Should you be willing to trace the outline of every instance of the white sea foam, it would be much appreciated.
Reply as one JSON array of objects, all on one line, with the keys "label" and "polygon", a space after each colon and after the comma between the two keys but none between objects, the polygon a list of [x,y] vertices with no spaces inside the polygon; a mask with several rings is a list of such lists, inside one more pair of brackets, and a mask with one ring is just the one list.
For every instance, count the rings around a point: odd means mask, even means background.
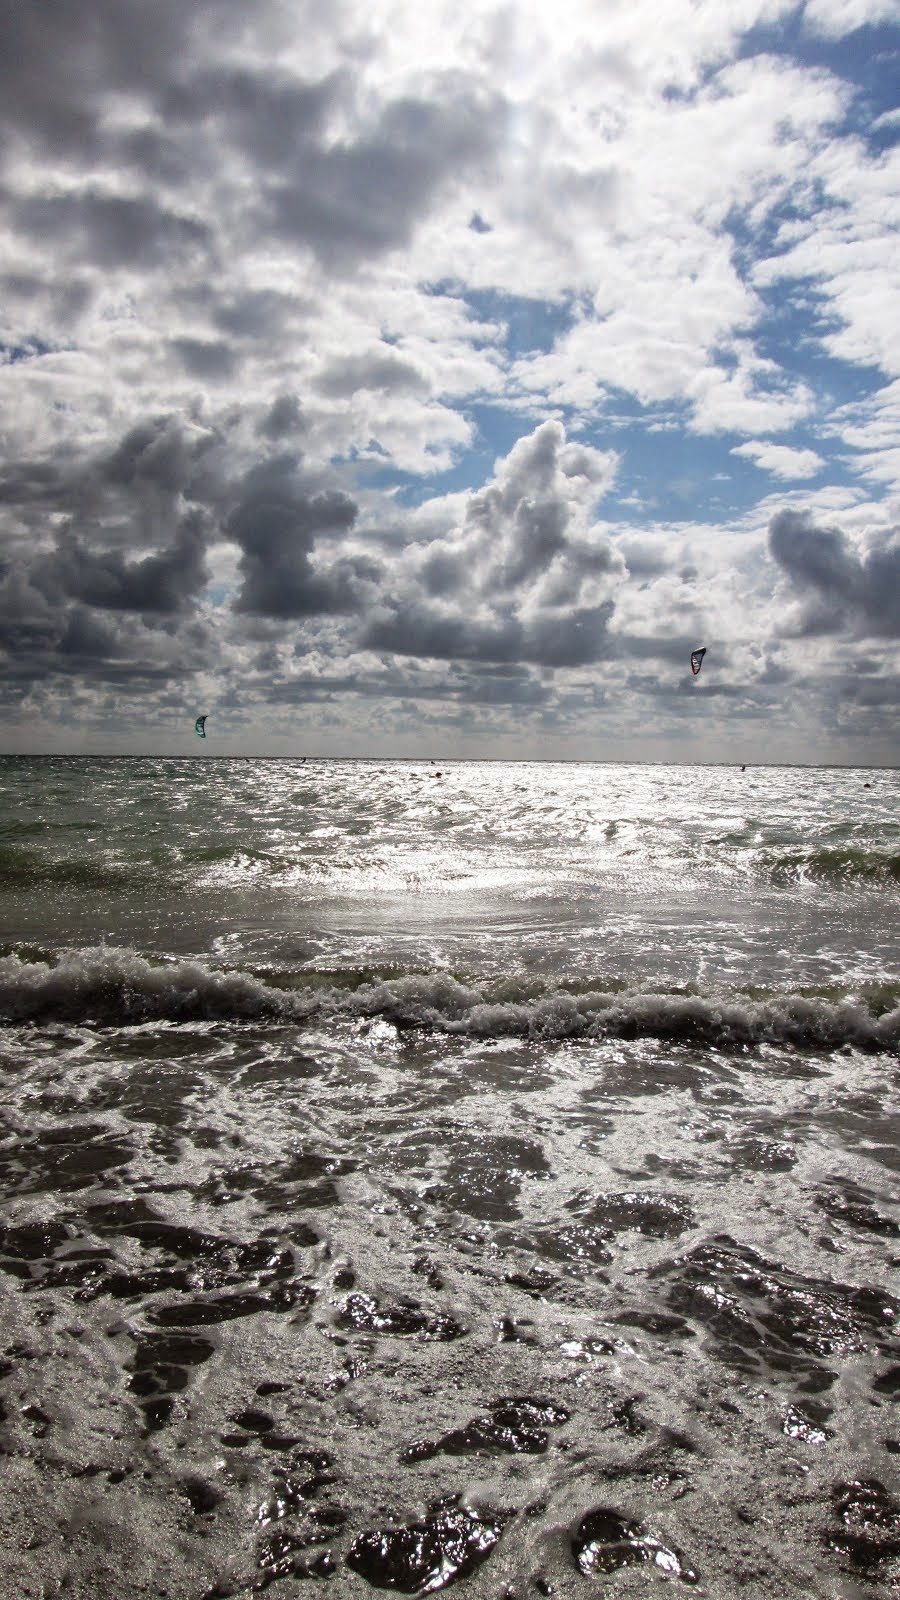
[{"label": "white sea foam", "polygon": [[25,960],[13,953],[0,960],[0,1018],[13,1023],[61,1020],[119,1026],[152,1021],[296,1021],[382,1017],[399,1026],[484,1038],[529,1037],[543,1040],[614,1037],[655,1037],[725,1046],[767,1042],[829,1048],[850,1044],[883,1051],[900,1046],[900,1006],[880,1012],[863,997],[823,998],[785,994],[757,1000],[743,995],[690,995],[638,991],[573,993],[557,988],[515,996],[514,985],[504,984],[504,998],[493,998],[483,986],[465,985],[446,973],[403,976],[377,982],[322,986],[322,975],[296,974],[291,987],[279,987],[243,971],[218,969],[193,959],[154,964],[133,951],[100,947],[62,952],[57,962]]}]

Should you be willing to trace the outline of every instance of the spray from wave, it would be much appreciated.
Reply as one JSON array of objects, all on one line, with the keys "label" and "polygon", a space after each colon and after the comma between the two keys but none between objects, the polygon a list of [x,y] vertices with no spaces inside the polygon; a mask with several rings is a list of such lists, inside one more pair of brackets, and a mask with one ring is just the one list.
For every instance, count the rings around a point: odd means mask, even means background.
[{"label": "spray from wave", "polygon": [[725,1048],[763,1043],[832,1049],[846,1044],[883,1052],[900,1047],[900,1006],[896,992],[828,998],[793,994],[755,998],[739,993],[724,995],[633,991],[575,993],[559,988],[516,996],[506,983],[502,998],[492,997],[485,986],[466,985],[445,972],[376,979],[361,974],[357,987],[324,982],[322,973],[291,973],[288,988],[244,971],[217,969],[194,959],[154,964],[133,951],[102,947],[66,951],[54,959],[33,959],[13,952],[0,959],[0,1019],[10,1023],[63,1022],[123,1026],[153,1022],[248,1021],[271,1020],[301,1024],[327,1020],[384,1018],[399,1027],[480,1038],[529,1038],[555,1040],[652,1037]]}]

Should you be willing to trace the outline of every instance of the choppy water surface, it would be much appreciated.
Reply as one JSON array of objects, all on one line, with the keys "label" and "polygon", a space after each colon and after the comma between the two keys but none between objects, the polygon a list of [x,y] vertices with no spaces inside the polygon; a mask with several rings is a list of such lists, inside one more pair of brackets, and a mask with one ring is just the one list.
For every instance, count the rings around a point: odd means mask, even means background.
[{"label": "choppy water surface", "polygon": [[8,1595],[55,1597],[428,1594],[443,1588],[502,1600],[675,1592],[843,1600],[900,1593],[898,1166],[900,781],[890,772],[490,764],[9,760],[0,762],[0,1270],[0,1513]]}]

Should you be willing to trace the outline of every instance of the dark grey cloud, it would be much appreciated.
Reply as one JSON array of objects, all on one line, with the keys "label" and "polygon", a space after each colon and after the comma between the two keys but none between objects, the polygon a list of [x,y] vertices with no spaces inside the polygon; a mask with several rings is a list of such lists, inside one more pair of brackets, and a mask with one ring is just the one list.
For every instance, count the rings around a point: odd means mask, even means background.
[{"label": "dark grey cloud", "polygon": [[222,29],[244,13],[236,0],[200,0],[188,7],[175,0],[155,0],[151,8],[141,0],[51,0],[41,5],[21,5],[15,0],[2,0],[0,7],[0,116],[7,124],[13,138],[23,134],[53,155],[72,160],[95,154],[102,139],[97,104],[97,93],[109,86],[138,95],[152,93],[171,72],[173,63],[190,56],[200,35]]},{"label": "dark grey cloud", "polygon": [[460,524],[423,548],[380,595],[357,640],[363,648],[431,661],[564,668],[580,667],[608,658],[614,649],[610,629],[615,603],[605,590],[624,572],[623,562],[606,537],[589,532],[588,512],[610,476],[610,458],[596,451],[568,444],[561,424],[549,421],[518,440],[484,489],[469,495]]},{"label": "dark grey cloud", "polygon": [[571,612],[542,614],[532,620],[525,630],[525,645],[522,658],[548,667],[565,668],[589,665],[614,654],[615,648],[609,634],[609,624],[614,611],[614,603],[610,600],[596,606],[577,608]]},{"label": "dark grey cloud", "polygon": [[466,585],[468,578],[468,568],[464,556],[458,551],[432,548],[421,567],[420,575],[423,586],[429,596],[436,598],[460,593]]},{"label": "dark grey cloud", "polygon": [[[641,661],[655,660],[669,663],[677,674],[682,677],[691,652],[698,644],[697,634],[680,631],[683,626],[683,618],[677,631],[649,633],[630,633],[617,635],[616,654]],[[708,669],[713,666],[720,671],[730,663],[731,653],[725,641],[717,641],[705,664],[704,689],[710,674]]]},{"label": "dark grey cloud", "polygon": [[160,100],[166,127],[201,129],[212,126],[219,141],[224,137],[260,167],[270,170],[291,169],[304,151],[324,135],[326,118],[350,87],[347,74],[332,71],[316,82],[290,77],[272,70],[254,72],[246,68],[211,68],[205,65],[188,74],[174,62]]},{"label": "dark grey cloud", "polygon": [[86,660],[96,664],[110,661],[124,654],[123,643],[119,638],[114,627],[79,604],[69,611],[64,628],[58,640],[57,648],[63,657],[75,657],[82,665]]},{"label": "dark grey cloud", "polygon": [[315,387],[318,392],[333,398],[348,397],[360,390],[418,393],[428,392],[428,382],[413,363],[387,349],[333,361],[316,379]]},{"label": "dark grey cloud", "polygon": [[276,397],[258,423],[257,433],[273,442],[277,442],[302,432],[304,425],[303,411],[298,397],[293,394],[283,394]]},{"label": "dark grey cloud", "polygon": [[503,707],[536,707],[545,704],[551,696],[551,690],[526,669],[518,668],[497,673],[489,668],[472,670],[468,666],[456,668],[439,676],[420,676],[414,670],[322,675],[299,675],[273,683],[268,694],[274,703],[301,704],[325,701],[350,693],[364,699],[405,700],[410,703],[438,702]]},{"label": "dark grey cloud", "polygon": [[865,707],[900,707],[900,674],[895,672],[872,676],[857,676],[855,673],[840,681],[841,699]]},{"label": "dark grey cloud", "polygon": [[0,469],[0,504],[22,508],[31,505],[45,505],[60,499],[61,475],[58,465],[47,460],[26,460],[5,462]]},{"label": "dark grey cloud", "polygon": [[[358,543],[346,543],[357,517],[356,501],[327,480],[307,472],[294,452],[265,457],[246,470],[243,452],[235,448],[243,423],[238,409],[233,420],[234,436],[169,414],[141,419],[109,446],[11,466],[0,479],[0,507],[7,535],[0,573],[0,645],[26,663],[33,681],[60,672],[99,678],[101,669],[122,674],[139,649],[144,677],[149,654],[151,671],[168,672],[173,650],[190,674],[209,658],[204,635],[194,658],[188,646],[192,617],[209,580],[209,546],[230,541],[238,545],[241,584],[227,612],[227,644],[234,649],[255,638],[272,646],[287,622],[361,613],[382,577],[382,568]],[[262,418],[262,436],[286,431],[299,422],[299,409],[290,396],[281,396]],[[147,643],[153,632],[170,636],[170,645]]]},{"label": "dark grey cloud", "polygon": [[7,668],[14,664],[20,674],[35,655],[41,655],[53,648],[61,630],[52,606],[38,588],[31,583],[29,574],[19,567],[8,564],[0,584],[0,645],[7,654]]},{"label": "dark grey cloud", "polygon": [[[502,98],[451,72],[424,77],[420,92],[380,100],[362,92],[359,63],[307,77],[275,65],[233,65],[247,16],[234,0],[202,0],[188,7],[171,0],[92,0],[87,9],[71,0],[50,0],[35,6],[0,0],[0,135],[5,130],[9,181],[0,196],[10,228],[28,251],[52,248],[55,265],[65,257],[69,276],[118,271],[170,275],[185,267],[209,284],[223,277],[228,253],[269,244],[306,247],[329,272],[344,273],[410,240],[418,223],[450,188],[491,164],[506,126]],[[278,315],[271,289],[248,290],[244,305],[208,311],[229,332],[276,335]],[[257,40],[273,46],[286,19],[279,5],[262,2],[254,19]],[[311,33],[323,22],[313,9],[303,20]],[[34,156],[53,163],[35,178]],[[81,291],[88,296],[100,286],[86,281]],[[203,377],[221,372],[190,366]]]},{"label": "dark grey cloud", "polygon": [[[688,671],[664,675],[652,672],[629,671],[623,682],[623,690],[635,690],[678,716],[693,715],[698,710],[697,689]],[[702,685],[703,704],[710,700],[722,700],[729,703],[728,715],[739,715],[751,718],[763,716],[784,698],[777,691],[758,682],[733,683],[716,681],[707,677]]]},{"label": "dark grey cloud", "polygon": [[617,547],[623,556],[629,573],[633,578],[646,578],[659,576],[668,570],[671,564],[671,556],[667,557],[665,549],[660,540],[653,540],[629,535],[616,540]]},{"label": "dark grey cloud", "polygon": [[774,515],[769,524],[769,551],[805,601],[798,631],[809,634],[834,632],[848,628],[858,635],[900,636],[900,527],[887,530],[861,554],[839,527],[818,523],[810,513],[786,509]]},{"label": "dark grey cloud", "polygon": [[68,596],[97,609],[129,613],[174,615],[189,608],[207,579],[205,555],[207,532],[202,516],[196,512],[183,518],[170,547],[130,562],[117,550],[89,550],[71,529],[61,536],[55,553],[37,566],[36,579],[51,588],[59,585]]},{"label": "dark grey cloud", "polygon": [[99,463],[94,471],[100,480],[130,489],[139,494],[150,488],[155,488],[169,495],[203,499],[210,493],[206,461],[219,440],[211,430],[188,426],[183,418],[168,414],[137,421]]},{"label": "dark grey cloud", "polygon": [[47,545],[48,517],[65,518],[69,534],[89,547],[133,549],[155,544],[168,545],[179,522],[189,511],[215,501],[219,474],[211,459],[221,439],[209,429],[189,425],[183,418],[166,415],[136,422],[120,439],[82,450],[71,444],[39,457],[7,462],[0,470],[0,512],[4,512],[2,532],[7,551],[15,551],[27,532],[31,556],[36,554],[33,537]]},{"label": "dark grey cloud", "polygon": [[168,273],[187,258],[207,255],[214,239],[210,228],[196,218],[173,211],[148,194],[130,195],[106,194],[88,186],[81,191],[31,195],[11,205],[12,225],[30,237],[33,242],[52,246],[54,254],[87,260],[99,269],[136,268],[143,272],[159,268]]},{"label": "dark grey cloud", "polygon": [[398,655],[431,659],[491,662],[520,660],[522,651],[524,629],[513,616],[481,622],[462,613],[449,614],[424,604],[407,602],[371,619],[363,629],[360,641],[362,647],[378,651],[388,651]]},{"label": "dark grey cloud", "polygon": [[142,419],[115,441],[90,449],[63,448],[46,457],[7,466],[0,479],[0,529],[5,545],[0,577],[0,653],[4,670],[26,685],[66,678],[87,683],[131,683],[136,690],[189,675],[210,660],[210,637],[193,629],[192,615],[208,579],[207,548],[219,522],[215,494],[224,492],[211,459],[218,441],[214,433],[169,415]]},{"label": "dark grey cloud", "polygon": [[146,626],[146,616],[97,609],[56,592],[48,597],[27,574],[16,570],[0,581],[0,676],[24,693],[41,684],[77,683],[87,688],[113,684],[139,692],[156,691],[163,682],[188,683],[195,672],[210,665],[214,643],[207,629],[173,632],[170,627]]},{"label": "dark grey cloud", "polygon": [[484,166],[496,146],[504,112],[500,101],[485,99],[459,87],[435,84],[435,100],[405,97],[389,103],[366,132],[342,143],[324,146],[312,141],[292,153],[292,171],[267,183],[260,214],[264,225],[282,238],[307,245],[330,270],[348,270],[364,260],[408,242],[416,225],[446,187],[467,171]]},{"label": "dark grey cloud", "polygon": [[377,580],[381,568],[369,558],[354,554],[340,557],[325,567],[317,567],[312,558],[319,538],[338,539],[352,528],[357,516],[357,505],[349,496],[337,490],[315,488],[304,482],[294,456],[281,456],[252,468],[242,482],[238,504],[227,521],[226,532],[241,548],[242,587],[235,601],[235,611],[283,619],[359,611],[368,585]]},{"label": "dark grey cloud", "polygon": [[499,613],[486,620],[473,618],[461,610],[454,613],[440,612],[424,603],[400,605],[365,625],[360,643],[367,649],[390,651],[398,655],[450,661],[489,663],[529,663],[549,667],[572,667],[592,663],[612,653],[608,628],[613,611],[612,601],[602,605],[562,614],[539,614],[524,620],[511,613]]},{"label": "dark grey cloud", "polygon": [[[210,624],[223,651],[244,653],[246,687],[266,698],[390,695],[487,706],[541,706],[550,701],[551,670],[589,666],[614,654],[613,603],[593,582],[619,570],[622,562],[605,538],[589,538],[584,514],[603,467],[597,454],[568,446],[559,424],[548,424],[520,440],[485,491],[470,497],[467,515],[424,549],[398,541],[391,565],[370,553],[384,544],[377,529],[360,528],[357,501],[321,468],[312,468],[289,440],[304,424],[299,397],[282,392],[263,410],[210,426],[171,413],[141,418],[109,445],[9,468],[0,482],[0,504],[28,532],[10,546],[0,598],[0,643],[26,663],[32,682],[68,675],[91,684],[133,682],[136,694],[179,670],[189,676],[209,659],[209,631],[190,649],[187,635],[209,579],[212,547],[237,546],[238,585]],[[341,671],[341,662],[364,650],[382,657],[381,669]],[[284,672],[284,644],[299,663],[315,652],[316,672]],[[34,547],[31,532],[52,513],[54,532]],[[248,422],[254,423],[256,460],[247,468]]]},{"label": "dark grey cloud", "polygon": [[505,478],[470,498],[466,524],[504,553],[494,566],[493,581],[498,588],[514,588],[545,570],[566,545],[566,531],[572,512],[555,485],[562,430],[550,424],[538,429],[530,440],[520,442]]},{"label": "dark grey cloud", "polygon": [[68,345],[77,333],[81,320],[91,309],[100,285],[96,274],[70,263],[64,278],[60,277],[52,259],[28,248],[28,253],[33,260],[34,270],[30,272],[15,270],[0,272],[0,291],[6,311],[13,326],[18,325],[24,337],[30,339],[27,330],[39,327],[52,337],[49,348]]},{"label": "dark grey cloud", "polygon": [[[170,140],[173,134],[195,146],[194,168],[216,168],[227,150],[233,165],[254,175],[245,221],[257,236],[270,235],[308,247],[328,270],[347,271],[374,255],[408,242],[417,222],[449,184],[490,161],[504,127],[505,109],[500,97],[480,93],[451,74],[433,76],[424,84],[421,97],[404,95],[375,108],[360,121],[354,73],[346,68],[309,81],[277,71],[209,66],[183,67],[174,60],[154,109]],[[164,165],[176,171],[176,155],[157,140],[130,147],[132,156],[147,163],[141,176],[153,177]],[[336,140],[330,131],[336,112],[355,129]]]},{"label": "dark grey cloud", "polygon": [[544,605],[559,607],[571,607],[577,604],[585,580],[619,572],[621,568],[620,558],[608,540],[593,545],[587,541],[568,538],[559,552],[562,558],[555,562],[551,575],[542,587],[541,595]]},{"label": "dark grey cloud", "polygon": [[286,322],[310,309],[297,296],[269,289],[227,294],[222,300],[210,302],[209,285],[193,297],[193,305],[198,313],[206,309],[215,325],[223,331],[239,339],[276,339],[282,336]]},{"label": "dark grey cloud", "polygon": [[236,362],[234,350],[224,342],[180,337],[171,341],[171,348],[186,372],[197,379],[217,381],[230,378],[235,374]]}]

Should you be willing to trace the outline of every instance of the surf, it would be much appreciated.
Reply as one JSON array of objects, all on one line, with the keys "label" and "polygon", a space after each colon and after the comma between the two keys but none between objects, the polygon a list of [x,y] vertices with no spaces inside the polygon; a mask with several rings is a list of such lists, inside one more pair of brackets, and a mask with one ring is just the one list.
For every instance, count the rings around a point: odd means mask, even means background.
[{"label": "surf", "polygon": [[446,972],[415,973],[379,979],[361,971],[356,985],[346,972],[336,984],[326,974],[303,970],[279,974],[280,981],[242,969],[221,968],[198,960],[153,961],[133,950],[103,946],[62,951],[48,960],[12,951],[0,959],[0,1019],[10,1024],[65,1022],[117,1026],[154,1022],[220,1021],[238,1023],[267,1019],[301,1024],[327,1021],[383,1019],[397,1027],[484,1039],[587,1040],[653,1038],[730,1048],[768,1043],[826,1049],[848,1045],[885,1052],[900,1047],[900,995],[891,985],[833,996],[785,992],[758,997],[740,991],[684,993],[623,988],[574,991],[556,984],[537,991],[510,978],[499,984],[467,983]]}]

